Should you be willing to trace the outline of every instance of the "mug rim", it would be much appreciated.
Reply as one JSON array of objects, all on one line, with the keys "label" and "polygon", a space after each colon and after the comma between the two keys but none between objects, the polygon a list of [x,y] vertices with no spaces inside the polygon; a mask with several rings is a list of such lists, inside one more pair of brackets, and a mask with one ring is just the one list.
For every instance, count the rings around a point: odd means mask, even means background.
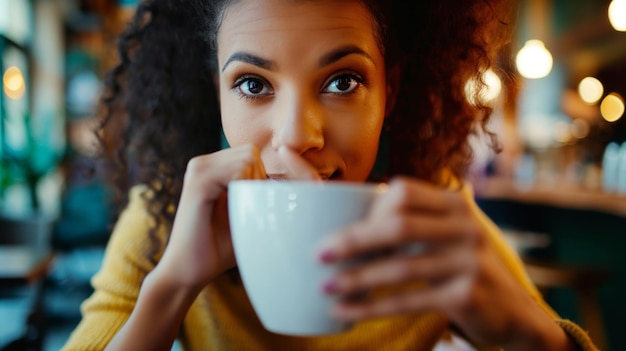
[{"label": "mug rim", "polygon": [[231,181],[227,184],[229,189],[233,186],[258,185],[269,186],[283,188],[287,187],[312,188],[319,190],[326,188],[336,190],[370,190],[383,191],[389,187],[386,183],[378,182],[367,182],[345,181],[335,181],[331,180],[323,181],[299,180],[276,180],[254,179],[240,179]]}]

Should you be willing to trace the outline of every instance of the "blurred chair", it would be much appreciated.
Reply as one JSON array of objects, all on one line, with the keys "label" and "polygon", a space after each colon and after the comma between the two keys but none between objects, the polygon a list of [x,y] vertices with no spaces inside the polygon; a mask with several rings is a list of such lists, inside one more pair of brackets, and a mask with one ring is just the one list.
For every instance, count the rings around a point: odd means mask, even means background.
[{"label": "blurred chair", "polygon": [[51,222],[42,217],[34,216],[33,217],[16,219],[0,217],[0,260],[3,264],[0,268],[0,305],[6,314],[3,318],[3,330],[1,334],[0,346],[2,351],[23,350],[41,350],[45,329],[45,318],[43,306],[44,279],[52,263],[52,257],[50,246]]}]

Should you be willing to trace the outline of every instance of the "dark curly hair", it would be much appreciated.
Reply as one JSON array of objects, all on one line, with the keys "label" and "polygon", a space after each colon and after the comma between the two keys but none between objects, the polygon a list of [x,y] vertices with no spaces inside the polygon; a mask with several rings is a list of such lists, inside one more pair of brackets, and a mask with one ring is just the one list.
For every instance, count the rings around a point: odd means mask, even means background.
[{"label": "dark curly hair", "polygon": [[[462,178],[472,159],[468,138],[479,127],[489,136],[493,148],[499,150],[496,136],[486,128],[492,111],[490,107],[480,102],[480,97],[485,86],[482,76],[485,71],[494,65],[494,57],[509,38],[511,29],[507,22],[512,6],[504,0],[447,0],[442,1],[406,2],[396,1],[393,10],[389,36],[396,39],[402,55],[406,60],[401,78],[399,94],[393,113],[389,116],[386,127],[393,136],[390,140],[389,175],[410,175],[436,183],[445,182],[441,172],[448,169],[457,178]],[[469,80],[476,83],[475,95],[467,99],[465,85]]]},{"label": "dark curly hair", "polygon": [[[183,3],[173,0],[148,0],[140,4],[132,21],[120,37],[117,45],[120,63],[110,71],[105,80],[106,91],[101,104],[102,122],[98,131],[105,159],[109,160],[111,177],[121,194],[126,194],[133,184],[143,183],[152,190],[148,202],[150,212],[158,224],[171,224],[175,214],[173,210],[179,201],[186,164],[192,157],[217,151],[221,145],[221,128],[216,89],[214,85],[215,39],[225,9],[238,0],[188,0]],[[475,78],[479,87],[485,87],[479,76],[492,65],[494,54],[507,39],[509,31],[505,0],[449,0],[445,1],[361,0],[370,10],[388,68],[402,66],[396,105],[385,123],[383,134],[388,135],[386,164],[380,176],[408,175],[440,184],[442,171],[449,170],[456,177],[462,177],[471,159],[468,137],[478,125],[484,129],[492,110],[487,105],[469,103],[464,89],[468,79]]]}]

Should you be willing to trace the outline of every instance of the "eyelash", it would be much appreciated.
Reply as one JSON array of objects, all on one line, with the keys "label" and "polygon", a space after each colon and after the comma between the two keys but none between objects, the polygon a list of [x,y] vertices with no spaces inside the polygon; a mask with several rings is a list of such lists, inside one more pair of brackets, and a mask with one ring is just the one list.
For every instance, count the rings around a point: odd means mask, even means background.
[{"label": "eyelash", "polygon": [[271,85],[265,80],[257,76],[253,75],[244,75],[237,78],[231,87],[235,92],[242,99],[253,100],[257,100],[268,97],[265,95],[252,95],[246,94],[241,91],[241,85],[250,80],[254,80],[258,81],[267,87],[271,90]]},{"label": "eyelash", "polygon": [[[361,86],[367,86],[367,81],[360,75],[353,72],[343,72],[334,75],[329,79],[328,79],[324,85],[323,92],[327,94],[332,94],[341,97],[349,96],[356,93]],[[273,90],[271,94],[262,94],[256,95],[246,94],[241,91],[242,84],[252,80],[258,81],[269,89],[271,90],[271,85],[266,80],[254,75],[243,75],[236,79],[230,88],[238,94],[241,99],[253,100],[257,100],[265,98],[269,95],[273,95]],[[350,91],[346,92],[324,92],[327,90],[331,83],[341,78],[346,78],[346,77],[355,81],[359,85]]]},{"label": "eyelash", "polygon": [[352,90],[347,92],[327,92],[331,94],[338,96],[348,96],[357,93],[360,87],[367,86],[366,80],[360,75],[356,73],[352,72],[342,72],[337,74],[336,74],[329,79],[324,85],[324,89],[322,90],[327,90],[331,83],[341,78],[348,78],[353,80],[359,85]]}]

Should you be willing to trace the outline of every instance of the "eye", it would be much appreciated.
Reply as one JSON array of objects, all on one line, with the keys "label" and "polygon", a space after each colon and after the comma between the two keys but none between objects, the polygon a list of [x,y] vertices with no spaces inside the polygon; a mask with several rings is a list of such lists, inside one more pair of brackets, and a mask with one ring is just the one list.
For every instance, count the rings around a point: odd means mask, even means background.
[{"label": "eye", "polygon": [[335,94],[347,94],[352,92],[356,89],[362,84],[362,80],[359,76],[352,74],[342,74],[332,78],[332,79],[326,87],[324,91]]},{"label": "eye", "polygon": [[233,89],[237,89],[240,94],[247,97],[256,97],[273,94],[272,91],[268,85],[265,81],[259,78],[253,77],[242,77],[233,84]]}]

